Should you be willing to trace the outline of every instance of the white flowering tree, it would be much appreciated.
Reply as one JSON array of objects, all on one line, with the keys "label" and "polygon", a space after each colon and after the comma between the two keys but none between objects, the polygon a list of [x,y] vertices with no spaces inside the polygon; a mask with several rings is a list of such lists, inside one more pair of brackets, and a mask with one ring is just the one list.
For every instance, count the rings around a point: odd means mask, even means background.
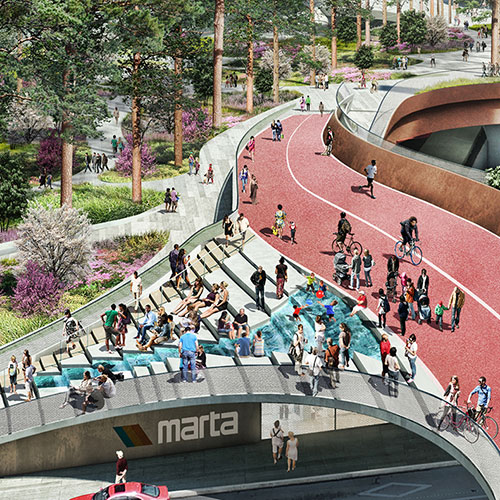
[{"label": "white flowering tree", "polygon": [[[292,71],[291,61],[291,57],[286,54],[282,49],[278,49],[279,59],[279,79],[281,80],[285,79],[289,77]],[[264,53],[261,59],[260,64],[262,68],[272,71],[274,66],[273,64],[274,50],[272,49],[267,49]]]},{"label": "white flowering tree", "polygon": [[331,53],[329,49],[322,45],[316,43],[315,50],[315,62],[313,62],[312,51],[311,46],[307,46],[302,49],[302,61],[299,65],[299,70],[301,74],[305,76],[310,73],[311,67],[315,67],[317,73],[330,74],[331,66]]},{"label": "white flowering tree", "polygon": [[30,206],[18,230],[19,239],[18,244],[20,262],[25,265],[32,260],[66,284],[84,278],[87,271],[92,249],[90,238],[91,225],[87,215],[76,209],[70,208],[65,205],[56,209],[43,207],[36,203]]}]

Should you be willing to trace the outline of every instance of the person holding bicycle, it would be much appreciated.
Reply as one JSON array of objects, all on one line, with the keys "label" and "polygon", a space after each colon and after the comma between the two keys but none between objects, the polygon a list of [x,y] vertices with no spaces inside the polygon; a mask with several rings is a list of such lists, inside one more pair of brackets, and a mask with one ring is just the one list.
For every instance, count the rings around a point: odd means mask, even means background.
[{"label": "person holding bicycle", "polygon": [[350,234],[352,227],[349,221],[347,220],[345,212],[341,212],[340,217],[337,228],[337,236],[336,240],[339,244],[339,246],[343,247],[346,238],[348,234]]},{"label": "person holding bicycle", "polygon": [[[411,244],[414,240],[419,242],[418,228],[417,223],[417,219],[415,216],[411,216],[410,218],[400,223],[401,229],[402,242],[405,248],[405,252],[407,252],[406,245]],[[414,232],[415,237],[412,236]]]},{"label": "person holding bicycle", "polygon": [[486,412],[491,398],[491,389],[486,383],[486,378],[483,376],[479,378],[479,384],[469,395],[467,403],[471,405],[471,399],[474,394],[478,394],[477,406],[475,411],[474,420],[478,421]]}]

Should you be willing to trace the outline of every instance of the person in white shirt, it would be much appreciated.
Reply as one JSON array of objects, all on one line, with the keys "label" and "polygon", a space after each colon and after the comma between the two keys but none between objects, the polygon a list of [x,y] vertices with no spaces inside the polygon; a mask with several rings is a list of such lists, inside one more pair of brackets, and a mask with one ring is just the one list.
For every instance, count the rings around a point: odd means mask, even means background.
[{"label": "person in white shirt", "polygon": [[[103,374],[96,378],[99,382],[99,386],[96,391],[92,391],[90,395],[88,395],[82,405],[82,414],[86,413],[86,409],[88,404],[97,402],[99,392],[104,398],[109,399],[116,395],[116,388],[114,384],[110,378]],[[94,392],[97,393],[95,397],[93,396]]]},{"label": "person in white shirt", "polygon": [[[400,368],[397,358],[397,351],[396,347],[391,347],[389,354],[386,356],[385,363],[388,368],[389,382],[388,380],[389,390],[389,395],[391,395],[391,388],[393,385],[394,392],[394,396],[398,396],[398,383]],[[385,380],[384,378],[384,383],[386,383]]]},{"label": "person in white shirt", "polygon": [[63,403],[60,407],[61,409],[68,405],[70,397],[78,395],[82,395],[86,398],[92,393],[94,389],[92,385],[92,379],[89,371],[85,371],[83,379],[80,383],[79,387],[77,388],[70,386],[66,394],[65,399]]},{"label": "person in white shirt", "polygon": [[312,392],[312,396],[316,396],[318,393],[319,378],[323,364],[318,352],[316,346],[309,355],[306,363],[309,368],[310,378],[311,376],[310,384]]},{"label": "person in white shirt", "polygon": [[280,421],[278,420],[274,422],[274,426],[271,430],[270,433],[272,448],[273,459],[275,465],[282,457],[282,451],[284,440],[284,432],[280,425]]},{"label": "person in white shirt", "polygon": [[410,383],[414,381],[416,374],[416,366],[417,354],[418,346],[416,342],[416,336],[413,334],[411,334],[406,344],[405,349],[405,354],[410,362],[411,370],[411,378],[406,382]]},{"label": "person in white shirt", "polygon": [[377,171],[376,160],[372,160],[370,165],[366,166],[364,170],[367,176],[367,185],[361,186],[359,186],[359,189],[368,188],[370,189],[371,197],[373,199],[375,199],[375,196],[373,194],[373,184],[374,178],[377,173]]},{"label": "person in white shirt", "polygon": [[136,313],[138,311],[139,303],[140,296],[142,295],[142,280],[139,276],[137,271],[135,271],[132,278],[131,279],[130,285],[130,289],[134,299],[135,303],[135,309]]},{"label": "person in white shirt", "polygon": [[321,317],[322,316],[317,315],[315,321],[315,339],[317,352],[319,357],[324,357],[324,350],[323,345],[325,341],[325,335],[326,327]]},{"label": "person in white shirt", "polygon": [[246,237],[246,232],[250,225],[249,221],[248,220],[244,215],[243,213],[240,213],[236,223],[239,234],[240,232],[241,238],[241,245],[243,249]]}]

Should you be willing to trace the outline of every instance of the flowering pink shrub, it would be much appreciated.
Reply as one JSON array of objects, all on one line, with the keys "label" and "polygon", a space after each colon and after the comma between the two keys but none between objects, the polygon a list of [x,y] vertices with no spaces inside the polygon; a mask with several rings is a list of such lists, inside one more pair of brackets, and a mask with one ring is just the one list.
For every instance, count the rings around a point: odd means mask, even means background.
[{"label": "flowering pink shrub", "polygon": [[16,240],[18,238],[18,234],[16,229],[8,229],[10,230],[0,232],[0,243],[3,243]]},{"label": "flowering pink shrub", "polygon": [[[227,116],[223,118],[223,120],[224,124],[228,126],[229,128],[233,127],[239,123],[243,120],[243,116]],[[0,235],[1,237],[1,233]]]},{"label": "flowering pink shrub", "polygon": [[24,316],[29,316],[38,314],[42,314],[52,316],[59,313],[59,306],[63,291],[62,284],[52,273],[48,273],[35,262],[29,260],[25,269],[18,277],[17,282],[14,292],[14,308]]},{"label": "flowering pink shrub", "polygon": [[265,42],[260,41],[258,42],[254,42],[254,57],[256,58],[260,58],[269,47]]},{"label": "flowering pink shrub", "polygon": [[[345,66],[347,67],[338,68],[331,71],[331,74],[335,82],[338,83],[345,81],[356,83],[361,79],[361,72],[358,68],[354,67],[349,67]],[[365,71],[365,78],[368,80],[387,80],[391,78],[391,71]]]},{"label": "flowering pink shrub", "polygon": [[[40,142],[37,158],[37,164],[39,167],[41,172],[46,171],[46,173],[53,173],[61,169],[62,163],[62,141],[54,129],[49,136]],[[77,166],[76,154],[76,146],[73,149],[73,166]]]},{"label": "flowering pink shrub", "polygon": [[[127,135],[126,140],[125,147],[123,151],[116,160],[115,167],[116,171],[120,172],[123,176],[130,176],[132,173],[132,135]],[[141,147],[141,176],[152,175],[157,171],[156,160],[155,155],[151,152],[148,144],[144,140]]]},{"label": "flowering pink shrub", "polygon": [[184,137],[188,142],[199,139],[205,139],[208,135],[212,127],[212,117],[206,108],[197,108],[183,111],[182,117]]}]

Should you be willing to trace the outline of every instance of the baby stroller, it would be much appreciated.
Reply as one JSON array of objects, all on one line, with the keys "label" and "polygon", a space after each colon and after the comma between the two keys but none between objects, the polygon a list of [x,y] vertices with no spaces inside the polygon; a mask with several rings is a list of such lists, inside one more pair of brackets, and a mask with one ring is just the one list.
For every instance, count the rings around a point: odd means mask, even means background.
[{"label": "baby stroller", "polygon": [[422,324],[422,321],[427,321],[430,325],[431,321],[431,314],[430,303],[429,299],[425,294],[421,294],[418,298],[418,311],[419,315],[417,321],[419,325]]},{"label": "baby stroller", "polygon": [[349,278],[349,272],[350,266],[346,262],[346,255],[342,252],[337,252],[334,257],[334,272],[333,277],[336,282],[340,285],[344,279]]},{"label": "baby stroller", "polygon": [[386,293],[388,300],[392,300],[395,304],[397,301],[397,283],[398,273],[391,272],[387,274],[386,289]]}]

